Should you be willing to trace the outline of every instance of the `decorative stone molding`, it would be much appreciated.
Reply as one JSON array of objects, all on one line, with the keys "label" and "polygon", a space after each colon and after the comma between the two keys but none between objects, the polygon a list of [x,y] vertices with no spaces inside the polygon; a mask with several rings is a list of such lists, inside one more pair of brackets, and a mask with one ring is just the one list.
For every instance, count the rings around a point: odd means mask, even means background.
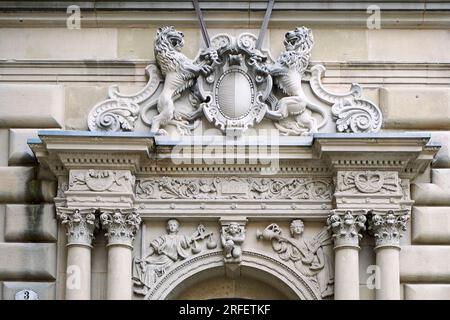
[{"label": "decorative stone molding", "polygon": [[328,228],[332,233],[332,237],[334,240],[334,248],[345,247],[359,247],[359,241],[362,237],[360,232],[365,230],[365,223],[367,219],[365,215],[367,214],[367,210],[347,210],[337,209],[332,211],[331,215],[328,217],[327,222]]},{"label": "decorative stone molding", "polygon": [[243,178],[233,177],[201,178],[179,178],[166,176],[159,178],[153,178],[138,180],[136,186],[136,197],[139,199],[251,199],[315,200],[331,200],[331,181],[326,179],[304,178]]},{"label": "decorative stone molding", "polygon": [[406,231],[407,226],[407,222],[409,218],[409,210],[373,210],[368,220],[368,230],[375,238],[375,249],[388,246],[391,247],[400,247],[400,239],[403,235],[402,232]]},{"label": "decorative stone molding", "polygon": [[70,170],[69,185],[68,191],[83,191],[106,192],[133,192],[133,187],[135,179],[133,175],[128,170],[102,170],[91,169],[87,170]]},{"label": "decorative stone molding", "polygon": [[[382,124],[382,115],[380,109],[370,101],[361,98],[362,87],[353,83],[349,93],[335,94],[326,90],[321,81],[325,67],[321,65],[310,66],[311,53],[314,42],[312,31],[304,26],[287,32],[283,42],[285,49],[275,61],[267,50],[256,48],[256,35],[243,33],[236,37],[226,34],[220,34],[213,37],[209,48],[201,49],[196,58],[192,60],[185,56],[181,51],[184,45],[184,35],[173,27],[164,27],[158,29],[154,44],[156,64],[151,64],[145,68],[150,79],[144,89],[133,95],[120,94],[116,86],[111,87],[107,99],[94,106],[88,117],[88,126],[91,131],[134,131],[139,115],[143,126],[151,127],[151,132],[166,135],[174,133],[181,136],[193,134],[193,130],[199,126],[202,117],[214,125],[226,135],[240,135],[251,126],[255,126],[265,118],[270,120],[281,135],[290,135],[297,136],[308,135],[332,128],[328,123],[335,122],[337,127],[332,132],[348,132],[363,133],[378,132]],[[302,82],[308,82],[316,99],[308,98],[302,87]]]},{"label": "decorative stone molding", "polygon": [[98,218],[95,214],[96,209],[73,209],[57,207],[57,216],[60,221],[62,225],[66,227],[67,243],[68,246],[73,245],[82,245],[92,247],[92,241],[94,238],[94,233],[95,229],[99,227],[99,223]]},{"label": "decorative stone molding", "polygon": [[108,239],[108,246],[115,245],[122,245],[126,246],[133,247],[133,241],[136,233],[140,226],[141,220],[140,216],[135,209],[118,209],[109,211],[101,210],[103,211],[100,216],[100,221],[103,229],[107,231],[105,235]]},{"label": "decorative stone molding", "polygon": [[133,258],[133,274],[132,279],[135,286],[134,292],[139,295],[147,295],[158,280],[178,261],[186,259],[192,255],[200,254],[203,250],[200,242],[207,239],[206,248],[208,250],[216,249],[217,245],[213,238],[213,233],[206,230],[204,226],[200,224],[191,236],[178,234],[180,223],[175,219],[171,219],[167,221],[167,234],[159,236],[150,243],[149,252],[141,252],[141,258]]},{"label": "decorative stone molding", "polygon": [[391,194],[398,195],[401,193],[400,184],[400,180],[398,177],[398,172],[386,171],[340,171],[337,175],[337,181],[336,192],[352,194],[358,193],[369,194]]},{"label": "decorative stone molding", "polygon": [[331,238],[326,227],[324,228],[311,239],[305,239],[303,235],[304,228],[304,224],[301,219],[291,220],[290,229],[290,237],[284,235],[282,230],[277,224],[273,223],[267,226],[263,232],[257,231],[257,238],[270,241],[273,249],[283,261],[291,261],[294,265],[297,271],[307,279],[311,286],[316,287],[317,291],[321,293],[321,297],[325,298],[333,295],[333,286],[334,280],[333,271],[333,267],[328,256],[324,252],[323,247],[331,244]]}]

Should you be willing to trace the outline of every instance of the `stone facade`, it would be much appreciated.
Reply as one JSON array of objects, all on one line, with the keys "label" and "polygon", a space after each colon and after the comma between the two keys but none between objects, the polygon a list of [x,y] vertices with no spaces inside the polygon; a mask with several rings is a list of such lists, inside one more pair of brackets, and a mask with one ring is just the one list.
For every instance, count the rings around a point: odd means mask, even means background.
[{"label": "stone facade", "polygon": [[[449,299],[450,215],[449,151],[450,132],[450,36],[448,21],[450,5],[434,3],[424,11],[421,1],[411,2],[407,10],[400,2],[391,4],[390,10],[381,9],[381,29],[367,28],[366,2],[342,2],[343,10],[323,9],[317,1],[306,11],[294,1],[276,4],[261,50],[255,46],[264,9],[253,2],[231,5],[228,10],[218,12],[213,1],[204,13],[212,46],[206,49],[192,7],[170,8],[170,3],[150,2],[137,11],[127,7],[110,11],[114,3],[106,1],[97,8],[82,7],[81,29],[66,27],[66,4],[57,1],[34,12],[18,1],[15,9],[1,3],[0,30],[0,252],[0,286],[0,299],[36,297],[40,299],[191,299],[240,297],[262,299]],[[175,28],[163,28],[168,20],[176,21]],[[211,289],[199,292],[197,284]]]}]

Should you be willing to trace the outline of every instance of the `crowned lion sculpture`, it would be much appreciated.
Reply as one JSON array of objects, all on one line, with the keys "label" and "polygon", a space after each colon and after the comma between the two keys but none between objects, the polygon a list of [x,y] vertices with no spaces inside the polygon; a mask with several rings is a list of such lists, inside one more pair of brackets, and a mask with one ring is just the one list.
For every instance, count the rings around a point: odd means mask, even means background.
[{"label": "crowned lion sculpture", "polygon": [[209,75],[213,70],[212,63],[218,59],[217,52],[213,49],[206,49],[201,52],[198,62],[193,61],[180,52],[184,45],[184,35],[171,26],[159,28],[156,35],[154,46],[155,58],[163,76],[165,77],[164,86],[156,104],[157,109],[159,113],[150,120],[142,119],[151,125],[151,132],[166,135],[167,133],[162,127],[171,124],[182,130],[188,128],[189,124],[186,117],[175,109],[174,102],[180,96],[182,92],[194,85],[197,77],[201,74],[205,76]]},{"label": "crowned lion sculpture", "polygon": [[[288,32],[285,35],[284,44],[286,51],[281,54],[275,63],[265,66],[266,72],[274,77],[275,83],[287,96],[280,99],[276,106],[276,110],[267,112],[271,118],[280,119],[280,123],[274,122],[281,133],[288,135],[308,134],[318,132],[318,129],[325,125],[327,117],[325,111],[320,107],[309,101],[302,88],[302,78],[309,64],[313,42],[313,38],[312,31],[305,27],[300,27]],[[319,113],[322,119],[319,123],[312,115],[312,111]],[[295,121],[289,120],[289,117],[293,117]]]}]

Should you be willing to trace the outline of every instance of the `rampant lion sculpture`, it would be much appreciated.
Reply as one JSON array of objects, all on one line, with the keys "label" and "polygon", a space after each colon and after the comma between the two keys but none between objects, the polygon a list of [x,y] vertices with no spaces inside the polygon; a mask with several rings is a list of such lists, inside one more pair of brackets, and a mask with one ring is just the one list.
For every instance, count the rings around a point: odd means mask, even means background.
[{"label": "rampant lion sculpture", "polygon": [[[217,60],[218,56],[216,51],[212,49],[206,49],[200,54],[199,63],[195,63],[180,52],[184,45],[184,35],[171,26],[168,26],[158,29],[154,45],[155,58],[163,76],[165,77],[164,86],[156,104],[159,114],[149,120],[144,116],[143,121],[151,125],[151,133],[168,134],[162,127],[168,124],[172,124],[181,130],[189,128],[189,124],[185,116],[175,110],[174,101],[178,98],[183,91],[193,86],[197,77],[201,74],[206,76],[213,71],[211,64]],[[154,105],[146,107],[146,109],[153,107]],[[145,116],[145,111],[141,113]]]},{"label": "rampant lion sculpture", "polygon": [[[318,129],[325,125],[327,117],[325,111],[320,107],[309,101],[302,88],[302,78],[309,64],[313,42],[313,38],[312,31],[305,27],[300,27],[288,32],[285,35],[284,44],[286,51],[282,53],[274,64],[265,66],[267,73],[274,77],[275,83],[287,96],[280,99],[276,106],[276,111],[269,111],[271,118],[286,119],[283,124],[274,122],[278,129],[283,133],[287,135],[303,135],[318,132]],[[311,110],[317,112],[321,115],[322,119],[319,124],[312,115]],[[287,121],[289,116],[295,117],[295,121]]]}]

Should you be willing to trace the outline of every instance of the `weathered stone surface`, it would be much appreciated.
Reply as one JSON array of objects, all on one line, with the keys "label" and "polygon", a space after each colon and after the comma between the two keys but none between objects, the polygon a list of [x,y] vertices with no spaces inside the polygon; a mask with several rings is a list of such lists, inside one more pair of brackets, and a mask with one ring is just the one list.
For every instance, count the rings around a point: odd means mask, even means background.
[{"label": "weathered stone surface", "polygon": [[4,239],[5,223],[6,205],[0,204],[0,242],[4,242]]},{"label": "weathered stone surface", "polygon": [[446,88],[405,88],[380,88],[380,107],[382,110],[384,118],[384,128],[419,129],[450,129],[450,89]]},{"label": "weathered stone surface", "polygon": [[359,299],[362,300],[375,300],[375,289],[369,289],[366,284],[361,284],[359,287],[359,291],[360,295]]},{"label": "weathered stone surface", "polygon": [[417,282],[442,283],[450,282],[450,265],[447,258],[450,256],[450,246],[437,246],[415,245],[413,246],[402,246],[400,253],[400,277],[402,282]]},{"label": "weathered stone surface", "polygon": [[414,207],[412,214],[412,241],[416,244],[450,244],[450,211],[448,207]]},{"label": "weathered stone surface", "polygon": [[2,258],[0,261],[0,280],[7,280],[11,281],[22,280],[54,280],[56,277],[56,244],[52,243],[0,243],[0,251]]},{"label": "weathered stone surface", "polygon": [[[450,50],[450,32],[447,30],[398,30],[386,29],[382,27],[381,29],[367,30],[368,54],[368,58],[372,61],[391,61],[414,62],[450,62],[450,58],[448,54]],[[351,46],[358,46],[359,42],[353,42]]]},{"label": "weathered stone surface", "polygon": [[9,156],[8,161],[9,165],[31,164],[35,164],[36,160],[34,155],[29,147],[27,143],[27,139],[32,138],[38,138],[37,131],[40,129],[9,129]]},{"label": "weathered stone surface", "polygon": [[34,205],[28,205],[8,204],[6,207],[5,232],[5,241],[14,242],[49,242],[57,240],[57,222],[55,218],[55,210],[54,205],[50,204]]},{"label": "weathered stone surface", "polygon": [[156,28],[122,28],[118,30],[118,50],[117,54],[119,59],[139,59],[154,60],[153,44],[152,40],[156,37]]},{"label": "weathered stone surface", "polygon": [[16,293],[22,290],[28,289],[32,290],[38,294],[40,300],[55,300],[56,287],[54,282],[3,282],[3,286],[2,290],[3,296],[3,300],[14,300]]},{"label": "weathered stone surface", "polygon": [[20,202],[26,202],[38,198],[39,190],[40,189],[37,181],[33,180],[35,175],[35,169],[31,167],[0,167],[0,188],[0,202]]},{"label": "weathered stone surface", "polygon": [[3,99],[0,99],[0,127],[7,128],[59,128],[63,126],[64,112],[64,89],[62,85],[32,84],[0,84],[0,95]]},{"label": "weathered stone surface", "polygon": [[435,131],[431,133],[430,144],[436,144],[441,146],[440,150],[439,150],[433,163],[433,167],[438,168],[450,168],[450,131]]},{"label": "weathered stone surface", "polygon": [[75,59],[115,59],[117,56],[117,30],[106,28],[83,28],[79,29],[57,28],[2,28],[0,31],[0,39],[2,39],[2,45],[0,48],[0,59],[60,59],[64,60]]},{"label": "weathered stone surface", "polygon": [[8,158],[9,140],[9,131],[6,129],[0,129],[0,166],[8,166]]},{"label": "weathered stone surface", "polygon": [[450,300],[450,284],[404,284],[404,299],[407,300]]}]

